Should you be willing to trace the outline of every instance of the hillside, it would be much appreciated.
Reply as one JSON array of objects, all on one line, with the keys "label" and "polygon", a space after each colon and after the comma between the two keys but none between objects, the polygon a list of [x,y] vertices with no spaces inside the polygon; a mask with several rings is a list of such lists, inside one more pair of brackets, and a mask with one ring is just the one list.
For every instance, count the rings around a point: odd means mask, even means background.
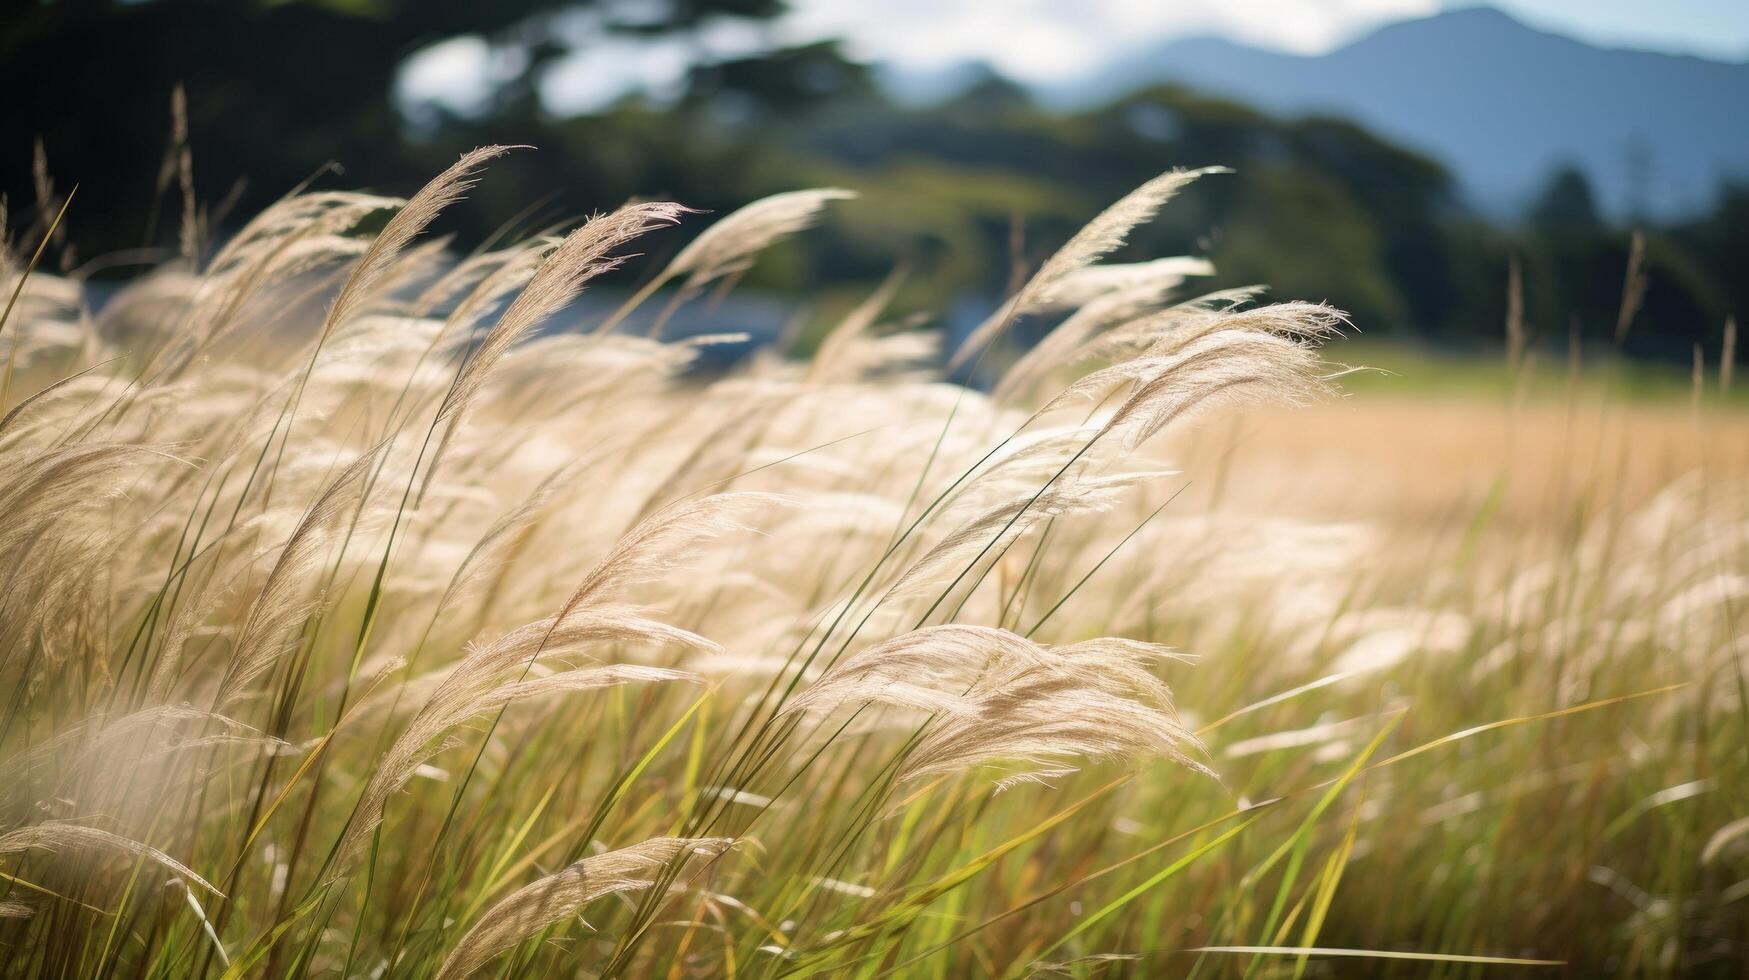
[{"label": "hillside", "polygon": [[1176,40],[1118,60],[1094,74],[1041,93],[1057,105],[1082,106],[1110,100],[1146,85],[1170,81],[1239,99],[1272,111],[1344,115],[1448,163],[1475,204],[1500,214],[1520,208],[1556,166],[1575,162],[1591,176],[1606,212],[1619,216],[1642,210],[1665,217],[1709,206],[1722,178],[1749,174],[1749,128],[1742,124],[1742,107],[1749,102],[1749,66],[1652,52],[1604,49],[1529,26],[1496,9],[1469,8],[1389,25],[1326,55],[1311,57],[1268,51],[1213,37]]}]

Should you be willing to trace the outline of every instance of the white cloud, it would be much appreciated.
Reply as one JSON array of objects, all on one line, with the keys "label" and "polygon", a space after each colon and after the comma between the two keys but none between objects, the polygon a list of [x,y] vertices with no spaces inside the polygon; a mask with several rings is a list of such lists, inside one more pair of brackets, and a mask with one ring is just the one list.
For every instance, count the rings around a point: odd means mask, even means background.
[{"label": "white cloud", "polygon": [[1323,52],[1382,20],[1431,14],[1439,7],[1436,0],[1073,0],[797,0],[780,29],[789,40],[846,37],[852,55],[913,68],[937,68],[963,60],[980,59],[1019,79],[1036,82],[1057,81],[1084,73],[1105,59],[1168,37],[1199,33],[1216,33],[1255,44],[1304,53]]},{"label": "white cloud", "polygon": [[[853,56],[912,69],[938,69],[969,60],[983,60],[1023,82],[1048,83],[1073,78],[1109,60],[1173,37],[1210,33],[1261,46],[1307,54],[1324,52],[1384,21],[1430,15],[1443,6],[1462,6],[1473,0],[1131,0],[791,0],[792,11],[773,26],[717,18],[686,43],[670,38],[635,40],[603,33],[604,9],[621,18],[662,0],[605,0],[609,6],[581,9],[557,18],[558,33],[578,50],[559,61],[541,82],[542,98],[557,112],[589,111],[631,91],[673,93],[694,58],[744,55],[778,40],[795,43],[842,37]],[[1733,59],[1749,55],[1749,1],[1728,0],[1484,0],[1502,5],[1534,22],[1607,43],[1696,52]],[[464,112],[481,108],[495,85],[520,71],[519,51],[469,36],[448,40],[417,53],[402,67],[399,91],[405,109],[436,103]]]},{"label": "white cloud", "polygon": [[397,94],[404,110],[416,114],[423,105],[435,104],[465,114],[482,110],[496,87],[517,76],[527,65],[527,52],[516,46],[492,46],[479,35],[464,35],[440,42],[415,52],[398,69]]},{"label": "white cloud", "polygon": [[542,75],[539,88],[542,103],[548,110],[562,115],[594,110],[634,91],[665,97],[676,93],[693,59],[693,50],[681,40],[669,38],[642,42],[616,42],[584,46],[558,59]]},{"label": "white cloud", "polygon": [[479,36],[469,35],[444,41],[416,52],[399,68],[398,85],[404,99],[409,102],[438,102],[455,109],[465,111],[478,105],[491,94],[487,75],[492,55],[488,44]]},{"label": "white cloud", "polygon": [[540,99],[549,110],[562,115],[596,110],[636,91],[661,99],[678,96],[688,69],[696,62],[743,56],[770,46],[762,28],[748,22],[725,19],[711,20],[687,38],[667,36],[636,38],[604,31],[598,11],[582,10],[561,19],[560,33],[574,49],[549,66],[540,79]]},{"label": "white cloud", "polygon": [[[603,32],[600,10],[580,10],[559,18],[556,31],[576,49],[550,66],[540,82],[541,99],[553,111],[564,114],[594,110],[627,93],[673,94],[696,56],[723,57],[749,53],[777,39],[790,44],[841,37],[854,57],[916,69],[940,68],[970,60],[983,60],[1018,80],[1035,83],[1061,82],[1097,68],[1101,62],[1171,37],[1208,32],[1259,45],[1304,53],[1325,51],[1383,20],[1432,14],[1440,0],[792,0],[792,11],[770,29],[724,19],[712,23],[693,38],[632,39]],[[463,112],[482,105],[496,80],[506,78],[505,51],[471,36],[445,41],[415,54],[402,69],[400,89],[404,104],[438,103]]]}]

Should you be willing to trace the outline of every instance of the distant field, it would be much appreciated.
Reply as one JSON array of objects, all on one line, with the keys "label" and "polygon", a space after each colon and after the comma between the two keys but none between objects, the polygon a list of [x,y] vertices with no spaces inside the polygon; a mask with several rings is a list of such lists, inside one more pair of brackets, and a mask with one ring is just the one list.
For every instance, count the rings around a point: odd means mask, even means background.
[{"label": "distant field", "polygon": [[[1334,359],[1379,370],[1345,378],[1344,387],[1354,393],[1503,395],[1514,392],[1523,397],[1563,400],[1576,388],[1581,397],[1604,395],[1627,401],[1688,401],[1693,393],[1691,366],[1621,359],[1601,344],[1581,351],[1577,375],[1569,351],[1533,347],[1524,370],[1510,370],[1501,351],[1448,350],[1416,344],[1375,340],[1356,334],[1331,351]],[[1749,390],[1735,377],[1729,392],[1719,390],[1719,364],[1706,362],[1703,367],[1706,405],[1749,407]]]},{"label": "distant field", "polygon": [[[1455,378],[1426,387],[1408,375],[1347,384],[1344,398],[1309,408],[1208,424],[1186,438],[1184,449],[1202,464],[1186,468],[1209,484],[1208,467],[1216,465],[1222,493],[1288,513],[1374,520],[1431,529],[1509,504],[1505,514],[1536,529],[1556,531],[1577,507],[1595,512],[1638,505],[1683,479],[1729,485],[1749,476],[1749,412],[1734,399],[1719,405],[1712,399],[1697,415],[1685,391],[1621,397],[1604,381],[1584,380],[1575,394],[1550,390],[1519,399],[1485,387],[1466,388]],[[1478,380],[1486,380],[1485,368],[1474,367]]]},{"label": "distant field", "polygon": [[[557,236],[453,261],[418,236],[494,154],[480,151],[407,202],[336,192],[288,198],[216,250],[157,269],[89,313],[81,286],[6,257],[18,301],[0,335],[0,974],[23,977],[970,976],[1738,975],[1749,956],[1749,412],[1709,374],[1697,405],[1681,375],[1533,362],[1528,374],[1341,339],[1341,315],[1317,304],[1256,305],[1236,293],[1185,300],[1182,263],[1099,263],[1193,175],[1165,174],[1094,218],[956,352],[902,323],[885,286],[836,323],[806,360],[774,347],[720,377],[686,370],[719,337],[663,342],[672,312],[723,287],[766,245],[805,229],[840,192],[799,192],[758,201],[704,229],[620,309],[568,333],[538,329],[647,231],[684,218],[673,205],[637,203]],[[1068,316],[984,393],[941,383],[941,363],[974,364],[1038,310]],[[1392,373],[1335,378],[1340,363],[1376,363]]]}]

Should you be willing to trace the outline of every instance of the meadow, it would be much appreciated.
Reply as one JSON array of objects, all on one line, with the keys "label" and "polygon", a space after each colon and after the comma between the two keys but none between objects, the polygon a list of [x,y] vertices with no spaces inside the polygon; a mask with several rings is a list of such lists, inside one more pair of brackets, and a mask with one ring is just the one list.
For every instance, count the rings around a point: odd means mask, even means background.
[{"label": "meadow", "polygon": [[[1749,420],[1726,368],[1626,386],[1608,361],[1532,358],[1463,367],[1355,343],[1340,311],[1243,290],[1203,294],[1194,261],[1102,262],[1198,174],[1167,172],[1095,216],[955,350],[893,305],[897,275],[833,323],[811,352],[777,344],[724,371],[695,366],[724,336],[662,337],[670,312],[729,287],[765,247],[805,232],[845,191],[792,191],[717,217],[644,201],[552,233],[455,257],[426,228],[490,173],[494,147],[468,155],[409,200],[316,189],[288,196],[215,245],[190,205],[181,255],[96,304],[78,279],[52,275],[54,211],[0,265],[9,300],[0,333],[0,975],[21,977],[960,976],[1742,975],[1749,944]],[[629,261],[645,284],[616,314],[573,330],[543,329],[599,276]],[[633,258],[640,234],[677,223],[698,233],[666,263]],[[995,377],[988,391],[948,384],[946,364]],[[1028,350],[1009,341],[1025,322],[1057,324]]]}]

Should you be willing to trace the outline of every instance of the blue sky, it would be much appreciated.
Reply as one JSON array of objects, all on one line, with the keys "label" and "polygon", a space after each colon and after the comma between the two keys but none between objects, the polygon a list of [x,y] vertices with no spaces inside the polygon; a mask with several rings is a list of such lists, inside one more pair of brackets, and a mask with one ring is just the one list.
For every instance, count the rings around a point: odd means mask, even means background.
[{"label": "blue sky", "polygon": [[1726,60],[1749,60],[1749,0],[1507,0],[1496,4],[1530,22],[1606,44],[1699,54]]},{"label": "blue sky", "polygon": [[[796,0],[786,29],[796,35],[845,36],[859,54],[924,67],[973,57],[988,60],[1016,76],[1037,80],[1073,75],[1125,49],[1187,34],[1215,33],[1262,46],[1311,54],[1320,53],[1386,21],[1427,15],[1451,6],[1471,6],[1473,2],[1432,0]],[[1700,54],[1730,60],[1749,60],[1749,0],[1496,0],[1495,4],[1533,24],[1604,44]]]},{"label": "blue sky", "polygon": [[[1475,5],[1467,0],[791,0],[791,13],[773,27],[719,22],[694,39],[599,43],[599,13],[587,10],[565,18],[561,31],[577,44],[577,53],[554,64],[542,84],[542,98],[555,112],[587,112],[635,88],[657,94],[677,86],[697,54],[734,56],[785,42],[845,38],[853,55],[914,70],[934,69],[980,59],[1021,80],[1044,83],[1073,78],[1131,50],[1185,35],[1212,33],[1260,46],[1309,54],[1323,53],[1387,21],[1431,15],[1443,8]],[[1653,49],[1737,61],[1749,60],[1749,0],[1493,0],[1528,23],[1604,45]],[[416,55],[403,70],[402,92],[411,101],[438,100],[459,108],[484,96],[493,77],[515,74],[520,51],[492,50],[479,38],[461,38]],[[648,0],[618,0],[630,6]]]}]

